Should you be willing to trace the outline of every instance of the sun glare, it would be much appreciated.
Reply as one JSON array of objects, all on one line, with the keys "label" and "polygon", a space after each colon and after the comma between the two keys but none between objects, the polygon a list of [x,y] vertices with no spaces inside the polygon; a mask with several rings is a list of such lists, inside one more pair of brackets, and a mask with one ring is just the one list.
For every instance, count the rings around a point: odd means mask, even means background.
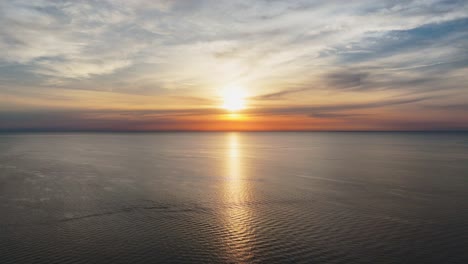
[{"label": "sun glare", "polygon": [[230,111],[236,111],[241,110],[245,108],[245,96],[244,92],[240,87],[236,86],[228,86],[230,87],[226,87],[223,91],[223,108]]}]

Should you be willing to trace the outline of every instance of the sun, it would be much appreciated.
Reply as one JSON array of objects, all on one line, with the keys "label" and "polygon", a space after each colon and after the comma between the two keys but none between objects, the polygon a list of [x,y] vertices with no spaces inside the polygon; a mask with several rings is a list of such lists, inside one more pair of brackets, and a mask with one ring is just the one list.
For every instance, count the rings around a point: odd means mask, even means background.
[{"label": "sun", "polygon": [[223,90],[223,103],[222,107],[227,110],[232,111],[237,111],[241,110],[245,108],[245,96],[244,91],[240,88],[242,87],[234,86],[229,86],[224,89]]}]

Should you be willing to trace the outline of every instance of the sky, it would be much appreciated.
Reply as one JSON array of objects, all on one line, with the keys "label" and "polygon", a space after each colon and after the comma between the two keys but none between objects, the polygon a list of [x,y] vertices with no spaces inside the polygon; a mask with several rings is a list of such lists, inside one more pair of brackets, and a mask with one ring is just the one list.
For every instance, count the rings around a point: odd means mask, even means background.
[{"label": "sky", "polygon": [[[0,1],[0,131],[149,131],[172,130],[402,130],[468,130],[468,1],[434,0],[396,1],[234,0],[183,0],[47,1]],[[242,94],[243,108],[234,112],[223,108],[226,90],[235,90],[235,94]]]}]

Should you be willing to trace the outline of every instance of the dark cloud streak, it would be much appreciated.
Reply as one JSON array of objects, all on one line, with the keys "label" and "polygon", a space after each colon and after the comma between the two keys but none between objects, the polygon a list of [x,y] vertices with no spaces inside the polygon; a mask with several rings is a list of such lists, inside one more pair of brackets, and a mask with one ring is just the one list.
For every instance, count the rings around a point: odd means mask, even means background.
[{"label": "dark cloud streak", "polygon": [[277,92],[265,94],[253,97],[250,99],[257,100],[277,100],[282,99],[289,95],[303,92],[313,89],[311,88],[293,88],[295,89],[284,90]]}]

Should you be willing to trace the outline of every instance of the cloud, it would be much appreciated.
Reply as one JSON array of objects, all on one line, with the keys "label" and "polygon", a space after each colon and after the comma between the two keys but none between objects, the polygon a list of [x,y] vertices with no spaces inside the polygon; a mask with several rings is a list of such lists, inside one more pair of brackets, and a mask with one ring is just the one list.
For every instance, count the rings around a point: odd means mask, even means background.
[{"label": "cloud", "polygon": [[275,100],[282,99],[286,96],[291,94],[300,93],[312,89],[310,88],[296,88],[294,89],[282,90],[282,91],[265,94],[253,97],[253,98],[250,99],[257,100]]},{"label": "cloud", "polygon": [[349,103],[325,105],[297,106],[275,107],[267,108],[267,107],[256,109],[249,110],[247,113],[257,115],[302,115],[319,116],[324,117],[329,114],[329,117],[338,116],[345,113],[340,112],[345,112],[353,110],[365,110],[377,108],[381,108],[391,106],[395,106],[407,104],[413,104],[428,100],[429,98],[423,98],[409,98],[391,99],[383,100],[361,103]]},{"label": "cloud", "polygon": [[[102,91],[157,99],[166,96],[196,105],[201,109],[216,103],[217,90],[231,83],[240,83],[258,103],[268,104],[267,108],[251,114],[278,115],[292,113],[321,118],[344,118],[359,115],[348,111],[377,107],[391,109],[395,115],[401,113],[386,98],[412,95],[442,105],[451,105],[456,98],[468,98],[466,89],[468,61],[468,3],[464,1],[428,0],[400,1],[316,1],[300,0],[278,1],[270,0],[248,1],[201,0],[191,1],[176,0],[96,1],[31,1],[13,0],[0,2],[0,95],[14,95],[25,99],[15,101],[15,109],[24,108],[26,99],[33,96],[44,105],[50,101],[52,87],[55,94],[71,96],[73,90],[96,92],[92,95],[100,98]],[[317,102],[332,102],[345,108],[317,108]],[[83,99],[77,97],[69,102],[76,108]],[[367,105],[369,101],[376,102],[373,106]]]},{"label": "cloud", "polygon": [[334,72],[326,74],[327,83],[333,88],[354,89],[358,89],[362,86],[366,79],[369,75],[369,73],[363,72],[357,72],[350,70],[342,70]]},{"label": "cloud", "polygon": [[318,113],[314,113],[310,114],[310,116],[316,118],[335,119],[351,119],[351,118],[367,116],[369,114],[364,114],[346,113],[324,113],[316,112]]},{"label": "cloud", "polygon": [[[7,131],[12,129],[21,130],[58,130],[69,131],[76,130],[113,129],[144,130],[159,129],[176,129],[182,125],[191,125],[198,130],[197,122],[215,122],[216,118],[226,114],[225,110],[214,108],[195,108],[193,109],[123,110],[116,109],[74,110],[59,111],[55,110],[22,110],[10,111],[6,110],[0,111],[0,130]],[[401,99],[392,99],[381,101],[363,103],[328,105],[251,108],[244,110],[241,115],[249,118],[268,117],[281,117],[288,116],[294,118],[308,118],[345,119],[367,116],[368,114],[349,112],[357,110],[366,110],[384,107],[420,103],[430,98],[403,98]]]},{"label": "cloud", "polygon": [[[391,56],[411,53],[415,52],[420,55],[423,50],[440,50],[453,59],[457,59],[456,54],[464,49],[463,45],[468,42],[467,38],[468,34],[463,29],[468,26],[468,18],[461,18],[454,20],[423,24],[419,26],[407,29],[401,29],[389,30],[383,33],[380,31],[370,31],[363,34],[362,39],[358,42],[353,42],[339,48],[338,54],[341,61],[347,63],[354,63],[391,57]],[[412,61],[415,62],[427,61],[429,59],[435,59],[434,55],[440,55],[440,51],[433,54],[428,53],[423,57],[419,56],[419,61]],[[400,63],[407,63],[407,61],[401,61]],[[451,45],[454,43],[458,43],[458,45]],[[364,52],[356,52],[358,51],[366,51]]]},{"label": "cloud", "polygon": [[468,104],[464,103],[453,103],[451,104],[446,104],[440,105],[434,104],[424,105],[424,108],[430,109],[450,111],[459,111],[464,113],[468,112]]}]

